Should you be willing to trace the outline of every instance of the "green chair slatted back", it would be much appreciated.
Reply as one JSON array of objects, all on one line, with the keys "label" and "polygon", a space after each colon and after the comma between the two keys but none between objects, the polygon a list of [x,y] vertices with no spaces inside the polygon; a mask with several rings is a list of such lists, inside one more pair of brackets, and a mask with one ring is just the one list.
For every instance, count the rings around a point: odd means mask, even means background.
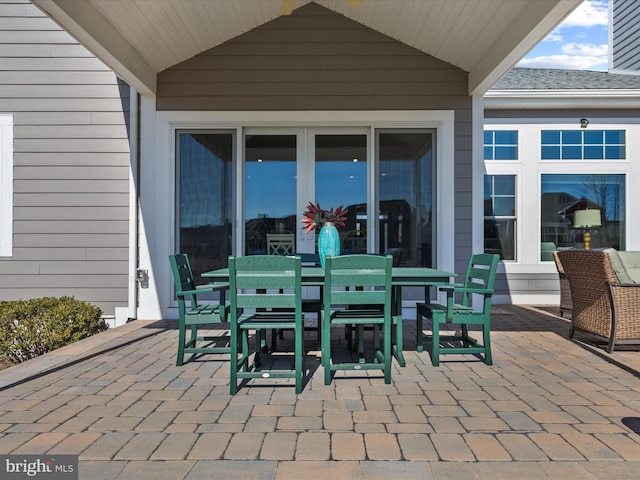
[{"label": "green chair slatted back", "polygon": [[[187,254],[174,254],[169,256],[174,282],[179,312],[179,330],[178,349],[176,365],[181,366],[184,361],[184,354],[197,354],[230,353],[230,349],[227,344],[230,337],[226,332],[219,335],[199,335],[198,328],[210,323],[219,323],[223,320],[225,312],[224,307],[219,304],[198,303],[198,295],[224,289],[226,286],[215,287],[206,285],[196,286]],[[187,339],[187,327],[189,327],[189,335]],[[218,345],[224,342],[224,346]]]},{"label": "green chair slatted back", "polygon": [[[295,378],[296,393],[300,393],[302,389],[303,368],[302,363],[304,355],[303,344],[303,321],[301,291],[301,257],[292,257],[265,255],[240,257],[229,256],[231,346],[232,346],[230,369],[230,394],[236,394],[238,378]],[[294,370],[265,370],[261,364],[263,337],[268,330],[292,330],[294,334]],[[249,331],[255,331],[255,356],[250,363],[249,338]]]},{"label": "green chair slatted back", "polygon": [[[432,348],[432,364],[438,367],[440,354],[484,354],[486,365],[492,365],[492,359],[490,339],[490,322],[491,304],[495,277],[500,256],[491,254],[474,254],[470,259],[466,272],[464,284],[456,284],[439,288],[447,293],[447,304],[443,305],[428,303],[417,303],[417,350],[422,351],[425,338],[431,338]],[[452,335],[440,335],[440,324],[452,324],[461,326],[461,333]],[[481,343],[469,336],[469,330],[468,326],[473,324],[482,326],[483,342]],[[432,321],[432,335],[424,337],[422,322],[423,317]],[[473,295],[478,295],[482,297],[482,305],[480,309],[474,309],[470,302]],[[461,346],[448,346],[453,343],[461,343]],[[462,298],[456,303],[456,294]],[[446,346],[440,344],[445,342]]]},{"label": "green chair slatted back", "polygon": [[[318,346],[320,342],[320,329],[321,323],[320,319],[322,307],[322,302],[321,295],[315,295],[312,297],[306,297],[303,290],[302,307],[303,313],[315,313],[317,317],[317,325],[315,328],[311,326],[305,327],[305,330],[316,330],[317,334]],[[295,256],[300,256],[302,267],[315,267],[320,265],[319,255],[316,253],[296,253]],[[276,336],[272,336],[272,350],[277,349],[276,340]],[[312,289],[317,290],[319,287],[305,287],[306,290]],[[285,334],[281,330],[279,333],[281,339],[283,339]]]},{"label": "green chair slatted back", "polygon": [[[332,372],[338,370],[353,370],[378,369],[384,372],[385,383],[391,383],[391,360],[392,356],[391,343],[391,286],[393,257],[389,256],[358,254],[326,258],[325,263],[324,306],[322,322],[322,360],[326,385],[331,382]],[[356,326],[358,341],[358,362],[335,363],[332,358],[331,334],[331,325]],[[364,326],[373,326],[373,355],[371,360],[365,360],[364,343]],[[380,336],[384,345],[380,348]]]}]

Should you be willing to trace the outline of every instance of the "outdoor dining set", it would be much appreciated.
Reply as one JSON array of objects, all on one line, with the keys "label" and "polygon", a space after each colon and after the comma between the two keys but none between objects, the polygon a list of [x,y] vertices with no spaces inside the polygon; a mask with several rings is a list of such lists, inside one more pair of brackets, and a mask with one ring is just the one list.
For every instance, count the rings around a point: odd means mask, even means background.
[{"label": "outdoor dining set", "polygon": [[[304,356],[305,313],[317,314],[317,338],[326,385],[330,384],[337,371],[381,370],[385,383],[391,383],[392,362],[394,357],[400,367],[406,366],[403,351],[402,287],[420,286],[425,288],[425,299],[417,303],[417,349],[420,353],[429,344],[432,364],[438,366],[442,354],[481,354],[487,366],[492,364],[490,336],[490,310],[493,285],[499,259],[498,255],[476,254],[470,258],[464,279],[458,283],[451,283],[456,274],[431,268],[393,266],[392,255],[358,254],[327,257],[323,268],[307,255],[253,255],[228,258],[228,267],[203,273],[209,284],[196,285],[187,254],[176,254],[169,257],[174,279],[179,316],[177,365],[181,367],[187,355],[224,354],[222,361],[228,361],[230,370],[230,393],[235,394],[242,382],[251,379],[294,378],[296,394],[303,390],[305,370],[303,364]],[[293,347],[286,357],[292,359],[293,366],[263,361],[265,356],[278,349],[277,343],[285,332],[293,332]],[[332,338],[332,328],[339,328],[345,335],[352,354],[343,356]],[[438,287],[447,301],[432,303],[429,287]],[[221,300],[214,303],[204,302],[202,296],[217,291]],[[471,325],[478,326],[482,340],[477,340],[469,335]],[[305,287],[316,287],[320,294],[317,298],[308,298]],[[210,324],[225,323],[223,330],[212,330]],[[424,320],[432,327],[425,333]],[[446,334],[440,334],[440,328],[447,328]],[[460,327],[453,334],[450,326]]]}]

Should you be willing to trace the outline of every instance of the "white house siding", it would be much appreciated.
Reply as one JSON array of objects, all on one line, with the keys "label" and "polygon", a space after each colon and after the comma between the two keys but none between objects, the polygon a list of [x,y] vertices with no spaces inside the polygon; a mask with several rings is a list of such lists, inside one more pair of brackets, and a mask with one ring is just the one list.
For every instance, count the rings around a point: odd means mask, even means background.
[{"label": "white house siding", "polygon": [[0,113],[14,115],[13,250],[11,256],[0,258],[0,300],[69,295],[101,307],[106,315],[113,315],[115,307],[127,306],[128,256],[129,147],[127,124],[129,101],[129,87],[118,81],[114,73],[28,1],[2,0],[0,4]]},{"label": "white house siding", "polygon": [[453,110],[455,114],[455,221],[455,249],[456,271],[463,272],[471,250],[472,155],[471,150],[471,99],[468,95],[468,73],[462,70],[316,4],[307,4],[289,16],[281,17],[164,71],[158,75],[157,110],[255,111],[436,110]]}]

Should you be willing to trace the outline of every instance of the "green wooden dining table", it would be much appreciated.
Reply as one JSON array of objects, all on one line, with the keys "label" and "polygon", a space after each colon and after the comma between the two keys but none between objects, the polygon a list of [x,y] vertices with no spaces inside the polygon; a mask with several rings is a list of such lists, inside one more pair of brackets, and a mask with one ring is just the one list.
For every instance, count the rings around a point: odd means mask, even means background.
[{"label": "green wooden dining table", "polygon": [[[392,298],[393,306],[392,310],[394,325],[392,343],[395,357],[401,366],[405,366],[406,362],[403,353],[402,312],[402,287],[409,287],[414,286],[425,287],[425,298],[428,302],[430,296],[428,289],[433,286],[449,285],[456,274],[454,273],[426,267],[392,267]],[[322,286],[324,282],[325,270],[320,267],[309,266],[302,268],[302,286]],[[210,284],[221,287],[229,283],[229,272],[228,267],[202,273],[202,277],[207,278]],[[224,290],[221,290],[221,303],[225,302]]]}]

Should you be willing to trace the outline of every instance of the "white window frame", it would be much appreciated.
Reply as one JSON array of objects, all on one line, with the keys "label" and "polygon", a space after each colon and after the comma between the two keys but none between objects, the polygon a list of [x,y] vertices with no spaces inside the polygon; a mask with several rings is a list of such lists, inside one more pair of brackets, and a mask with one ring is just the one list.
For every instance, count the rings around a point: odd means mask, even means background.
[{"label": "white window frame", "polygon": [[4,257],[8,257],[12,256],[13,220],[13,167],[14,163],[13,152],[13,115],[4,114],[0,114],[0,256]]},{"label": "white window frame", "polygon": [[603,121],[596,125],[592,122],[589,127],[600,130],[618,129],[626,130],[626,160],[542,160],[540,150],[542,130],[569,130],[573,128],[580,129],[573,119],[550,119],[540,118],[524,124],[521,119],[484,119],[484,130],[517,130],[519,139],[519,161],[484,161],[485,175],[516,175],[517,201],[516,262],[502,262],[499,271],[509,274],[557,272],[554,263],[540,260],[539,243],[541,228],[540,218],[541,214],[540,196],[541,174],[582,174],[599,173],[624,174],[626,178],[626,192],[625,196],[626,214],[626,237],[625,241],[627,250],[640,250],[640,222],[632,222],[633,214],[629,207],[640,202],[640,192],[633,191],[632,186],[640,183],[640,162],[634,160],[640,157],[640,143],[633,140],[640,137],[640,124],[630,119],[622,119],[618,121]]}]

